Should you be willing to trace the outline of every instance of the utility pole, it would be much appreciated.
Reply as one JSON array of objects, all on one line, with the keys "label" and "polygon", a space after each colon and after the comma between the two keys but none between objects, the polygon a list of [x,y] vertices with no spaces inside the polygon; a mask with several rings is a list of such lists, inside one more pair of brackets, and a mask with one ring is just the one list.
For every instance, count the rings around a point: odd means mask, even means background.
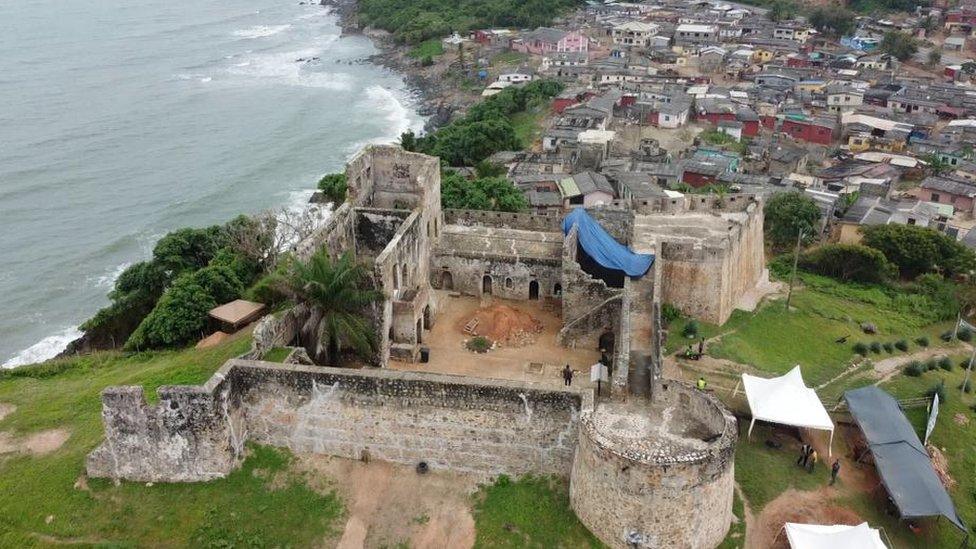
[{"label": "utility pole", "polygon": [[974,345],[973,352],[970,358],[967,369],[965,378],[963,383],[961,387],[961,392],[965,392],[965,389],[969,382],[972,369],[974,361],[976,358],[976,345]]},{"label": "utility pole", "polygon": [[790,303],[798,265],[798,260],[801,242],[803,234],[803,230],[801,227],[798,232],[793,265],[786,302],[786,311],[789,312]]}]

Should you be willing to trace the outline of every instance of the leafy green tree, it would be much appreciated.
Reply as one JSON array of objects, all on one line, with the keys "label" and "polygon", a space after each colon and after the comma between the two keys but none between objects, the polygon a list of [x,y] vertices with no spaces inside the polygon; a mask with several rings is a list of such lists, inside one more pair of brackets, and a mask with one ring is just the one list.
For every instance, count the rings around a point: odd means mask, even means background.
[{"label": "leafy green tree", "polygon": [[323,176],[318,183],[318,188],[323,194],[326,197],[337,206],[346,200],[347,192],[347,179],[345,173],[334,173]]},{"label": "leafy green tree", "polygon": [[153,251],[153,261],[173,278],[180,273],[187,271],[193,271],[206,266],[213,257],[226,243],[223,230],[219,225],[205,228],[185,228],[169,233],[157,242]]},{"label": "leafy green tree", "polygon": [[868,283],[881,283],[897,275],[897,269],[891,265],[880,251],[866,246],[855,244],[827,244],[805,252],[799,259],[800,266],[806,270],[841,280]]},{"label": "leafy green tree", "polygon": [[417,151],[417,138],[413,131],[409,130],[402,133],[400,137],[400,145],[404,150],[409,151]]},{"label": "leafy green tree", "polygon": [[492,210],[497,211],[517,212],[527,209],[528,203],[523,193],[508,180],[498,177],[493,177],[470,180],[453,171],[444,171],[442,175],[442,184],[441,189],[442,207],[452,209]]},{"label": "leafy green tree", "polygon": [[918,49],[917,41],[909,34],[898,31],[890,31],[885,34],[879,47],[880,51],[884,52],[901,61],[909,59]]},{"label": "leafy green tree", "polygon": [[781,21],[788,20],[796,16],[797,12],[796,4],[788,0],[776,0],[769,6],[769,10],[767,14],[768,18],[773,21]]},{"label": "leafy green tree", "polygon": [[941,61],[942,58],[940,50],[933,48],[928,53],[927,57],[928,65],[933,66],[938,65]]},{"label": "leafy green tree", "polygon": [[371,359],[379,348],[374,328],[368,323],[366,315],[368,308],[383,296],[379,292],[368,287],[368,272],[362,264],[358,264],[350,251],[333,260],[325,250],[321,250],[310,258],[308,262],[292,261],[285,282],[285,290],[295,302],[308,306],[311,314],[302,329],[303,341],[314,342],[314,346],[308,344],[310,354],[320,361],[333,366],[338,366],[343,347],[349,346],[361,357]]},{"label": "leafy green tree", "polygon": [[200,285],[194,274],[184,274],[177,278],[162,296],[151,312],[143,320],[129,338],[125,345],[126,350],[143,350],[153,348],[173,347],[187,343],[202,336],[207,325],[207,313],[218,304],[204,286]]},{"label": "leafy green tree", "polygon": [[862,227],[863,244],[881,251],[890,262],[897,266],[902,277],[913,278],[923,273],[940,272],[949,276],[968,273],[976,267],[976,256],[964,245],[944,234],[929,228],[912,225],[889,224]]},{"label": "leafy green tree", "polygon": [[818,224],[821,217],[821,211],[813,199],[800,192],[791,191],[777,194],[769,199],[765,207],[765,218],[764,227],[769,239],[775,247],[782,248],[791,246],[797,238],[799,231],[803,231],[803,242],[811,242],[819,232]]},{"label": "leafy green tree", "polygon": [[808,19],[809,23],[818,31],[825,34],[833,36],[844,36],[850,34],[854,29],[854,21],[855,15],[849,10],[836,6],[819,7],[810,12]]}]

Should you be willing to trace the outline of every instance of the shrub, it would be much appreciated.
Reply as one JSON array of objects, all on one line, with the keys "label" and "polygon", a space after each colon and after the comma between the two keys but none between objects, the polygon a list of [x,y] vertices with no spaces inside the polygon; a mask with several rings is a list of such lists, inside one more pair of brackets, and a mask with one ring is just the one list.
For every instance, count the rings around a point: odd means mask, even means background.
[{"label": "shrub", "polygon": [[493,344],[492,341],[485,337],[481,336],[477,336],[470,339],[466,344],[466,348],[471,351],[478,353],[484,353],[491,349]]},{"label": "shrub", "polygon": [[667,325],[681,317],[681,312],[679,308],[670,303],[663,303],[661,310],[662,319]]},{"label": "shrub", "polygon": [[686,338],[694,338],[698,336],[699,330],[699,323],[695,320],[690,320],[684,327],[682,331],[682,335]]},{"label": "shrub", "polygon": [[956,337],[961,341],[965,342],[969,342],[973,339],[973,334],[971,330],[967,328],[962,328],[958,330]]},{"label": "shrub", "polygon": [[935,358],[931,358],[927,360],[926,360],[924,364],[925,369],[929,371],[932,371],[938,368],[938,363],[936,359]]},{"label": "shrub", "polygon": [[421,66],[426,67],[432,66],[434,63],[433,57],[429,55],[425,55],[421,60]]},{"label": "shrub", "polygon": [[[967,380],[966,380],[958,386],[959,389],[966,393],[971,393],[972,391],[972,385],[971,381]],[[941,401],[941,396],[940,399]]]},{"label": "shrub", "polygon": [[866,246],[877,249],[883,253],[889,262],[895,264],[904,278],[914,278],[920,274],[940,271],[949,276],[967,272],[976,266],[973,252],[951,237],[935,230],[916,225],[887,224],[883,225],[864,226],[860,229],[864,236],[862,243]]},{"label": "shrub", "polygon": [[969,368],[969,363],[970,359],[969,358],[965,358],[961,360],[960,360],[959,364],[958,364],[960,368],[965,370]]},{"label": "shrub", "polygon": [[852,347],[854,352],[865,357],[868,353],[868,347],[865,343],[861,342],[857,342]]},{"label": "shrub", "polygon": [[882,344],[883,349],[889,354],[893,353],[894,349],[894,345],[890,342],[886,342]]},{"label": "shrub", "polygon": [[944,381],[939,381],[938,383],[932,386],[925,392],[925,396],[931,398],[937,394],[939,398],[940,404],[944,404],[947,396]]},{"label": "shrub", "polygon": [[926,336],[922,336],[916,339],[915,338],[915,343],[921,347],[928,347],[930,343],[929,338]]},{"label": "shrub", "polygon": [[903,339],[900,339],[893,344],[899,351],[903,352],[907,352],[909,348],[909,344],[907,340]]},{"label": "shrub", "polygon": [[347,181],[345,173],[335,173],[323,176],[318,183],[318,188],[328,200],[334,203],[338,207],[341,203],[345,201],[347,193]]},{"label": "shrub", "polygon": [[801,255],[799,259],[800,266],[806,270],[844,281],[853,281],[867,283],[875,283],[882,282],[897,275],[897,269],[887,261],[883,253],[876,249],[856,244],[827,244],[811,250]]},{"label": "shrub", "polygon": [[882,347],[880,343],[875,341],[870,344],[870,351],[876,354],[880,354]]},{"label": "shrub", "polygon": [[903,373],[908,376],[913,377],[918,377],[922,375],[925,370],[922,364],[918,360],[913,360],[903,369]]},{"label": "shrub", "polygon": [[807,195],[795,191],[776,194],[767,201],[765,209],[764,227],[770,241],[775,247],[784,248],[791,246],[796,240],[799,230],[803,231],[807,241],[812,240],[816,235],[816,227],[821,216],[821,212],[815,201]]},{"label": "shrub", "polygon": [[940,339],[945,342],[950,342],[953,338],[953,332],[954,331],[950,330],[940,334]]},{"label": "shrub", "polygon": [[938,364],[939,368],[947,371],[951,371],[952,367],[952,361],[947,355],[938,359]]}]

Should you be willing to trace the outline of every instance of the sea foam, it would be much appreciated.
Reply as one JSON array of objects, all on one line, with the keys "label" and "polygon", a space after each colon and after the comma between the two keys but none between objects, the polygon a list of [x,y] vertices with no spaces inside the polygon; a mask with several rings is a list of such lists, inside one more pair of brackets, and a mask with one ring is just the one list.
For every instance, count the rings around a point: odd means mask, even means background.
[{"label": "sea foam", "polygon": [[284,24],[280,25],[258,25],[250,27],[246,29],[240,29],[233,32],[233,35],[240,38],[249,39],[254,39],[272,36],[282,32],[291,28],[291,24]]},{"label": "sea foam", "polygon": [[84,335],[77,327],[69,327],[53,335],[44,338],[37,343],[21,351],[11,358],[2,364],[2,368],[13,368],[19,366],[43,362],[56,356],[64,350],[70,342]]}]

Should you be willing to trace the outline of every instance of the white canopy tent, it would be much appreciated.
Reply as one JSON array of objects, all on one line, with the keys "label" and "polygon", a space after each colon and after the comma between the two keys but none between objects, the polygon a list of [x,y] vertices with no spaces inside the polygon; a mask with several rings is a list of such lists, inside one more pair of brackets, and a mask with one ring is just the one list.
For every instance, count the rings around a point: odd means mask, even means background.
[{"label": "white canopy tent", "polygon": [[880,531],[871,527],[865,522],[856,526],[840,525],[825,525],[786,523],[785,528],[788,540],[792,549],[888,549],[881,539]]},{"label": "white canopy tent", "polygon": [[756,419],[782,424],[829,431],[830,437],[828,452],[832,454],[833,423],[815,391],[804,384],[799,365],[781,377],[766,379],[742,373],[742,382],[753,418],[748,431],[750,437]]}]

